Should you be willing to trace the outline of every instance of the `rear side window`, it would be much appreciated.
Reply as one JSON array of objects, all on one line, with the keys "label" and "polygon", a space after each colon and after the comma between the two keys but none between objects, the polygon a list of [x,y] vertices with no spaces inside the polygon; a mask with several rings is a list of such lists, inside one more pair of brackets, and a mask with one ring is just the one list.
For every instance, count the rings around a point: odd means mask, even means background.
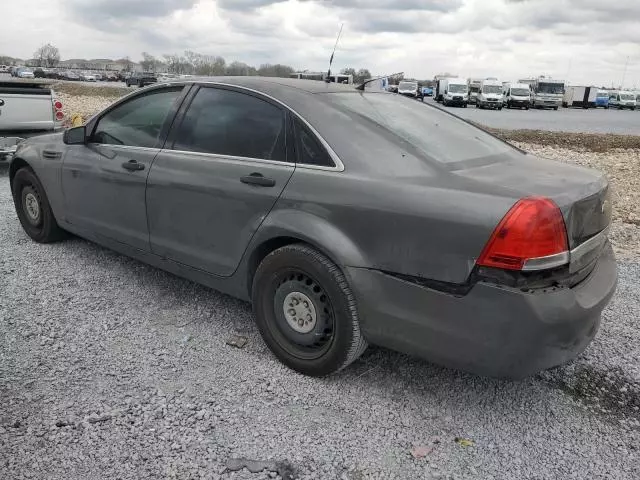
[{"label": "rear side window", "polygon": [[295,119],[296,141],[297,159],[297,163],[308,165],[334,167],[335,165],[328,153],[310,129],[298,119]]},{"label": "rear side window", "polygon": [[163,126],[169,112],[180,95],[183,87],[181,86],[151,92],[147,94],[135,97],[116,107],[99,119],[91,139],[92,142],[105,144],[122,145],[153,148],[156,144]]},{"label": "rear side window", "polygon": [[268,102],[247,94],[224,89],[205,87],[199,90],[187,110],[177,133],[173,148],[179,150],[270,160],[286,161],[285,124],[285,116],[282,110]]}]

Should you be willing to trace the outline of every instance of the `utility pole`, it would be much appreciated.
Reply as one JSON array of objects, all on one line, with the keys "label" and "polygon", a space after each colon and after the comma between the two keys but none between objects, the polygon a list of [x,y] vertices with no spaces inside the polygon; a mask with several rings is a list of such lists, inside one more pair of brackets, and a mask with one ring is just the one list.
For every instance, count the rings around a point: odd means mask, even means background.
[{"label": "utility pole", "polygon": [[629,56],[627,56],[626,59],[624,68],[623,73],[622,80],[620,88],[623,89],[624,89],[624,85],[627,69],[629,61]]}]

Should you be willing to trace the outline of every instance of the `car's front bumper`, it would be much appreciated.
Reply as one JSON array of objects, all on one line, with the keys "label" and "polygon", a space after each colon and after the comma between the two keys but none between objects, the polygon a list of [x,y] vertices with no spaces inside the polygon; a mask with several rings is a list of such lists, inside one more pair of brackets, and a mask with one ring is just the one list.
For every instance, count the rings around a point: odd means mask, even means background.
[{"label": "car's front bumper", "polygon": [[423,357],[433,362],[483,375],[514,378],[521,378],[566,362],[580,354],[592,340],[598,329],[602,311],[613,295],[617,282],[617,266],[611,246],[607,244],[591,274],[582,282],[571,288],[552,288],[528,294],[517,289],[479,282],[464,296],[457,296],[421,286],[375,270],[359,268],[346,268],[360,311],[364,336],[372,343]]}]

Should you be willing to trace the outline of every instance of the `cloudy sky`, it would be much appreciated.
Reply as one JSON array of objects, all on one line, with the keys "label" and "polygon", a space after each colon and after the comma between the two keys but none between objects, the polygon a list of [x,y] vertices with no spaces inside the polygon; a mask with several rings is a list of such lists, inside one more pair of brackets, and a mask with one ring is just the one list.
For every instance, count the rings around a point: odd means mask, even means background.
[{"label": "cloudy sky", "polygon": [[591,83],[617,86],[621,82],[627,59],[626,86],[640,88],[640,0],[383,0],[30,0],[20,2],[4,0],[2,18],[11,18],[0,27],[0,54],[29,58],[40,44],[49,42],[59,47],[63,58],[116,58],[128,55],[136,61],[144,50],[156,55],[187,50],[224,56],[228,62],[238,60],[257,66],[262,63],[284,63],[300,69],[325,70],[340,24],[344,22],[344,31],[334,62],[334,69],[350,66],[369,68],[375,75],[403,71],[408,77],[429,78],[446,71],[463,76],[498,76],[508,81],[525,76],[544,74],[566,79],[575,84]]}]

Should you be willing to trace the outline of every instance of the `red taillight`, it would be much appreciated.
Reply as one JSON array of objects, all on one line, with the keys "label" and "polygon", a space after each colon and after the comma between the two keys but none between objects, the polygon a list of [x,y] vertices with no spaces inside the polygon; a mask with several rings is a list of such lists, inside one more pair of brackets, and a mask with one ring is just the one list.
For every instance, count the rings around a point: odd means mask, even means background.
[{"label": "red taillight", "polygon": [[57,120],[62,120],[64,117],[64,113],[62,111],[58,110],[55,115]]},{"label": "red taillight", "polygon": [[[568,245],[566,229],[561,211],[553,201],[544,197],[529,197],[520,200],[513,206],[497,226],[477,261],[477,265],[512,270],[530,270],[558,266],[568,261]],[[543,258],[558,255],[547,260]]]},{"label": "red taillight", "polygon": [[57,99],[54,103],[54,106],[56,110],[62,110],[63,106],[63,104],[58,100]]}]

